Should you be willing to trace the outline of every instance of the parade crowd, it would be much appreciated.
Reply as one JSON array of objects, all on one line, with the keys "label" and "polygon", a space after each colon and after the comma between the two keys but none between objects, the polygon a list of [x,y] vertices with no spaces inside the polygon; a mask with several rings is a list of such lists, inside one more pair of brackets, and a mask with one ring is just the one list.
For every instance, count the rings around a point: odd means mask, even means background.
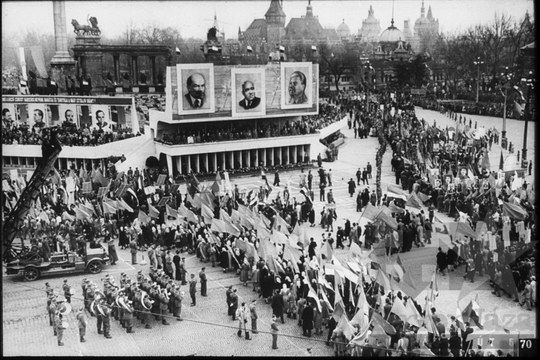
[{"label": "parade crowd", "polygon": [[[53,252],[82,251],[89,242],[91,247],[107,244],[112,264],[118,260],[115,247],[129,248],[135,265],[141,252],[146,252],[150,265],[148,276],[140,271],[135,281],[122,274],[118,285],[112,277],[105,278],[102,292],[95,283],[83,280],[86,310],[97,320],[97,331],[110,339],[110,322],[113,317],[129,332],[133,331],[134,316],[149,329],[157,321],[166,327],[170,313],[180,321],[185,284],[189,289],[192,306],[197,306],[196,293],[207,296],[205,266],[221,266],[224,272],[236,273],[242,286],[250,286],[272,309],[272,349],[278,349],[279,322],[295,321],[306,337],[323,335],[337,356],[385,356],[436,355],[471,356],[480,353],[466,337],[482,324],[471,313],[442,322],[444,316],[435,309],[436,294],[432,288],[423,307],[396,284],[411,283],[403,268],[390,262],[392,271],[373,255],[373,247],[384,244],[388,261],[395,254],[430,244],[434,233],[448,236],[448,251],[437,255],[438,272],[434,273],[432,283],[447,270],[453,271],[466,264],[465,277],[474,282],[475,272],[489,274],[497,297],[504,292],[529,309],[536,306],[535,251],[530,240],[535,238],[534,192],[516,175],[505,179],[504,173],[491,172],[487,165],[489,138],[483,135],[467,146],[471,128],[463,124],[451,133],[416,117],[412,107],[390,112],[394,99],[383,94],[378,101],[389,110],[381,111],[378,105],[367,108],[359,101],[343,99],[310,119],[312,125],[332,122],[348,115],[355,129],[375,129],[382,147],[390,144],[396,183],[382,196],[366,188],[358,193],[357,210],[369,223],[363,227],[347,220],[333,232],[338,210],[332,192],[331,170],[325,171],[319,158],[319,200],[325,204],[319,224],[325,230],[320,238],[307,238],[303,224],[315,225],[313,175],[301,172],[298,192],[286,185],[282,191],[278,180],[271,188],[265,175],[259,189],[243,192],[227,183],[227,177],[222,171],[210,187],[203,187],[192,173],[186,180],[188,193],[182,196],[170,175],[160,186],[148,172],[119,174],[94,168],[89,178],[103,180],[96,173],[105,174],[108,191],[104,197],[97,197],[98,184],[90,193],[59,191],[69,183],[80,184],[85,172],[76,169],[46,185],[21,230],[21,237],[45,260]],[[226,290],[227,313],[238,325],[238,336],[258,334],[256,302],[240,301],[234,286]],[[185,253],[197,255],[203,265],[197,277],[185,267]],[[129,185],[134,190],[129,201],[114,197],[121,185]],[[336,249],[350,247],[351,261],[342,263],[335,256]],[[456,219],[448,224],[437,220],[436,211]],[[56,334],[61,334],[61,328],[50,318]],[[271,191],[280,191],[274,200],[269,197]],[[2,190],[19,185],[14,181]],[[365,181],[372,178],[366,169]],[[365,177],[362,171],[356,183]]]}]

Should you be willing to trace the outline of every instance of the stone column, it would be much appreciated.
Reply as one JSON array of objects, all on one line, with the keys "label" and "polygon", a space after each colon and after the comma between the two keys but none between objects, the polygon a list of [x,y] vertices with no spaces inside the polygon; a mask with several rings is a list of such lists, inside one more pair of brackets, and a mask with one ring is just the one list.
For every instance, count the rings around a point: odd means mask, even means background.
[{"label": "stone column", "polygon": [[270,166],[274,166],[274,148],[270,148]]},{"label": "stone column", "polygon": [[263,161],[263,166],[267,167],[266,166],[266,148],[261,149],[263,150],[263,155],[262,153]]},{"label": "stone column", "polygon": [[120,55],[113,55],[114,69],[114,78],[116,83],[118,83],[121,81],[120,68],[120,63],[119,59]]},{"label": "stone column", "polygon": [[218,155],[217,153],[213,153],[212,156],[213,171],[218,171]]},{"label": "stone column", "polygon": [[209,155],[207,152],[205,155],[204,153],[204,167],[206,172],[209,172],[209,166],[208,168],[209,163],[208,159]]},{"label": "stone column", "polygon": [[55,41],[56,52],[51,61],[51,78],[56,84],[58,87],[58,94],[66,94],[66,80],[67,76],[75,77],[75,65],[76,63],[69,53],[68,46],[65,13],[65,5],[64,1],[53,1],[53,15],[54,19]]},{"label": "stone column", "polygon": [[297,146],[292,146],[292,157],[291,161],[293,164],[297,162]]},{"label": "stone column", "polygon": [[138,75],[138,57],[136,56],[132,56],[132,84],[133,86],[137,86],[139,82]]},{"label": "stone column", "polygon": [[199,167],[200,163],[199,154],[195,154],[195,167],[194,172],[200,172],[200,165]]},{"label": "stone column", "polygon": [[251,155],[251,150],[246,150],[246,157],[247,167],[251,167],[251,160],[250,153]]},{"label": "stone column", "polygon": [[149,56],[151,64],[151,74],[150,78],[151,84],[155,86],[157,83],[156,64],[156,56]]},{"label": "stone column", "polygon": [[171,155],[166,155],[168,171],[171,176],[173,173],[173,159]]}]

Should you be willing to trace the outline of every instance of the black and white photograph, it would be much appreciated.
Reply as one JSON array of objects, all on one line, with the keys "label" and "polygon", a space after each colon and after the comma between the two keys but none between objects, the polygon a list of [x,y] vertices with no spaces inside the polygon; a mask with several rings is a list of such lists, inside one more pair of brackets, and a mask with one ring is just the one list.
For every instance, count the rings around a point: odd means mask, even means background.
[{"label": "black and white photograph", "polygon": [[537,201],[536,1],[528,0],[134,0],[10,0],[2,2],[2,357],[90,358],[209,357],[281,358],[463,357],[538,358],[536,262],[538,258]]},{"label": "black and white photograph", "polygon": [[179,105],[178,114],[194,114],[213,113],[215,108],[214,87],[214,73],[213,64],[177,64],[177,71],[179,95],[177,95],[182,98],[178,102]]},{"label": "black and white photograph", "polygon": [[312,107],[313,103],[312,96],[312,70],[311,63],[289,63],[281,62],[281,107],[284,109],[291,109]]},{"label": "black and white photograph", "polygon": [[265,115],[266,111],[265,80],[265,72],[264,68],[231,68],[231,83],[234,83],[234,89],[232,92],[232,116],[248,116]]}]

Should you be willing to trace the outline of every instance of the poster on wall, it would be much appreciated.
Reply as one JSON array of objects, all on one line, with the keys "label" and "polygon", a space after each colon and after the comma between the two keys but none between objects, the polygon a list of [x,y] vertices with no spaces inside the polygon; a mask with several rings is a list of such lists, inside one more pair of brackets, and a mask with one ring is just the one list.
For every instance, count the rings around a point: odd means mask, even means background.
[{"label": "poster on wall", "polygon": [[16,124],[17,122],[17,115],[14,104],[10,104],[8,103],[6,104],[2,104],[2,126],[5,127]]},{"label": "poster on wall", "polygon": [[76,105],[70,104],[66,104],[64,105],[60,105],[59,108],[59,112],[61,119],[60,124],[61,124],[65,122],[72,124],[73,124],[78,127],[79,127],[77,114]]},{"label": "poster on wall", "polygon": [[46,105],[45,110],[46,110],[45,115],[45,123],[49,126],[57,126],[59,125],[61,121],[60,120],[59,107],[58,105],[54,105],[48,104],[50,105]]},{"label": "poster on wall", "polygon": [[266,111],[265,86],[265,68],[231,68],[231,77],[233,86],[232,97],[232,116],[244,116],[265,115]]},{"label": "poster on wall", "polygon": [[100,129],[107,133],[112,131],[111,123],[112,123],[110,115],[110,107],[105,105],[92,105],[91,110],[92,124],[91,129]]},{"label": "poster on wall", "polygon": [[281,65],[281,108],[286,109],[309,108],[313,106],[312,91],[313,76],[312,73],[312,64],[303,62],[297,63],[287,63],[283,62]]},{"label": "poster on wall", "polygon": [[29,116],[28,115],[30,129],[31,128],[35,126],[38,127],[45,127],[46,123],[45,122],[45,105],[43,104],[32,103],[28,104],[28,108]]},{"label": "poster on wall", "polygon": [[214,84],[214,71],[212,62],[202,64],[177,64],[177,74],[179,94],[177,95],[182,98],[178,102],[178,113],[182,115],[191,114],[213,113],[215,109]]}]

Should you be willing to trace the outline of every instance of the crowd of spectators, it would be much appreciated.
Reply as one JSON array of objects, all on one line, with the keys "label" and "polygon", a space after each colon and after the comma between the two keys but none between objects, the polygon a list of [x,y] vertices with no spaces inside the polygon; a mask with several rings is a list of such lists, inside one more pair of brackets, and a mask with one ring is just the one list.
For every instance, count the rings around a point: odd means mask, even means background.
[{"label": "crowd of spectators", "polygon": [[[416,97],[413,101],[415,105],[425,109],[437,111],[444,113],[449,112],[456,113],[480,115],[498,117],[502,118],[503,116],[504,105],[501,103],[478,103],[467,101],[443,101],[425,98],[426,97]],[[511,119],[515,119],[513,102],[508,101],[506,108],[506,118]],[[531,108],[534,114],[534,104]]]},{"label": "crowd of spectators", "polygon": [[141,135],[139,133],[136,135],[131,132],[131,129],[122,129],[112,132],[106,132],[102,129],[97,127],[92,129],[86,125],[82,128],[78,128],[73,124],[65,121],[59,126],[48,127],[40,126],[37,124],[31,127],[26,124],[22,124],[18,125],[12,122],[11,123],[3,121],[2,130],[2,144],[11,145],[41,145],[44,137],[50,130],[55,129],[57,132],[57,138],[62,145],[69,146],[96,146]]},{"label": "crowd of spectators", "polygon": [[224,126],[209,129],[204,125],[187,129],[183,127],[174,133],[164,133],[162,137],[156,141],[171,145],[214,142],[274,137],[283,136],[290,136],[310,134],[316,133],[318,130],[342,119],[342,113],[335,105],[321,104],[319,114],[315,115],[303,116],[300,121],[287,121],[281,126],[275,123],[265,123],[253,121],[243,122],[233,121]]}]

